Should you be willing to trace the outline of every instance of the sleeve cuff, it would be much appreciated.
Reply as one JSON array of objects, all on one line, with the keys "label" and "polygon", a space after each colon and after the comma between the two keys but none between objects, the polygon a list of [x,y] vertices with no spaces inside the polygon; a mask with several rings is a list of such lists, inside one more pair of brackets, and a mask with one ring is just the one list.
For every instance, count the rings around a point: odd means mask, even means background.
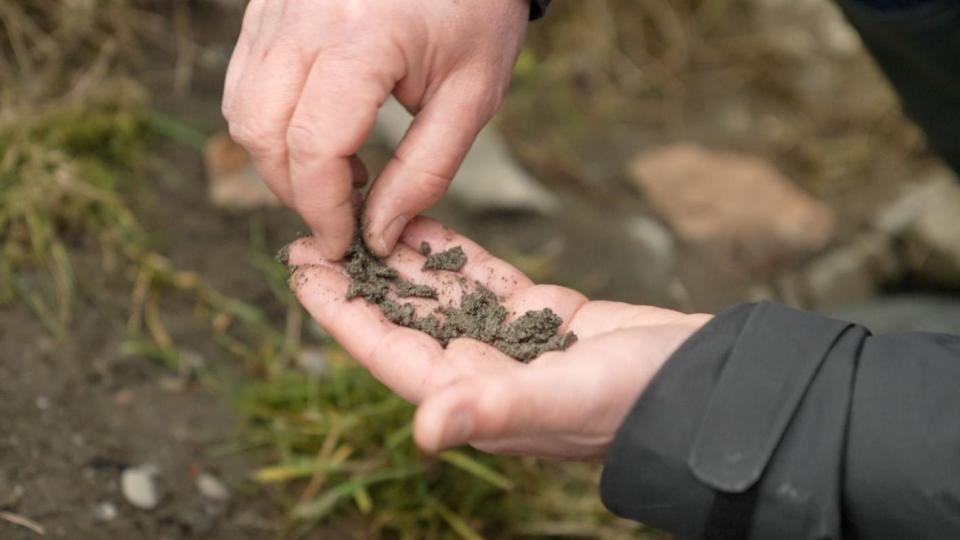
[{"label": "sleeve cuff", "polygon": [[551,2],[551,0],[531,0],[531,7],[530,20],[535,20],[541,18],[545,13],[547,8]]},{"label": "sleeve cuff", "polygon": [[[855,359],[866,332],[859,327],[770,303],[739,305],[718,315],[679,349],[643,393],[624,422],[608,452],[601,484],[601,496],[611,512],[687,537],[716,536],[716,528],[726,528],[725,537],[753,537],[804,538],[815,531],[826,533],[823,539],[840,530],[840,492],[843,452]],[[727,516],[733,508],[742,511],[740,522]]]}]

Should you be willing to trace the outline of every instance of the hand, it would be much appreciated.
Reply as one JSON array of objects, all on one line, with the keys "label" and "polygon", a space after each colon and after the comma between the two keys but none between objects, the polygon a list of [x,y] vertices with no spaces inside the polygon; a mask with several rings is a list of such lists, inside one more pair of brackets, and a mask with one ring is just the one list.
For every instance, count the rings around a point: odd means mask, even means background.
[{"label": "hand", "polygon": [[360,190],[367,182],[367,170],[355,155],[373,128],[379,107],[391,93],[417,118],[367,195],[364,225],[366,243],[381,257],[390,253],[407,221],[440,200],[479,131],[500,105],[526,32],[530,0],[386,0],[375,2],[356,0],[251,0],[245,15],[243,28],[228,69],[222,107],[233,138],[249,150],[262,176],[281,201],[299,212],[318,238],[317,249],[327,258],[340,259],[352,238]]},{"label": "hand", "polygon": [[[379,380],[408,400],[419,404],[414,427],[415,442],[428,453],[467,443],[486,451],[560,458],[601,459],[632,404],[671,354],[691,335],[711,318],[706,315],[688,315],[664,309],[613,302],[591,301],[572,289],[548,285],[535,285],[517,269],[493,257],[471,241],[426,218],[417,218],[407,227],[396,249],[386,261],[408,279],[438,288],[441,303],[456,301],[460,291],[454,272],[421,272],[424,257],[414,248],[426,240],[436,251],[459,245],[468,253],[468,263],[459,273],[470,281],[477,280],[501,297],[511,314],[549,307],[565,321],[561,331],[573,330],[581,339],[564,352],[549,352],[528,364],[519,363],[490,346],[470,339],[453,340],[445,350],[428,335],[387,322],[376,307],[360,299],[345,301],[349,280],[339,265],[323,260],[314,238],[301,239],[290,246],[289,263],[298,267],[290,281],[294,292],[313,317]],[[429,300],[418,307],[430,310]]]}]

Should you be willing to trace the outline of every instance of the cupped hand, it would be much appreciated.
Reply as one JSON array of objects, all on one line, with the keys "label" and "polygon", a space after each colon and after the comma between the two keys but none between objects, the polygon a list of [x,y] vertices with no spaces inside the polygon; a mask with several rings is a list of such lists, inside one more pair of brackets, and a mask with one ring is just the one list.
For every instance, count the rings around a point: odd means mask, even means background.
[{"label": "cupped hand", "polygon": [[409,219],[436,203],[445,192],[474,139],[498,107],[507,88],[525,34],[530,7],[529,0],[463,0],[458,2],[429,0],[251,0],[245,15],[243,28],[228,69],[222,108],[233,138],[249,150],[262,176],[281,201],[298,211],[317,236],[317,251],[332,260],[342,257],[353,235],[361,187],[367,183],[367,170],[355,155],[373,128],[378,110],[391,93],[416,117],[413,124],[367,195],[363,222],[366,243],[381,256],[389,254]]},{"label": "cupped hand", "polygon": [[[632,404],[672,353],[711,317],[707,315],[690,315],[659,308],[604,301],[591,301],[570,288],[536,284],[509,264],[490,255],[473,242],[426,218],[416,218],[405,230],[394,252],[385,260],[408,280],[433,286],[440,291],[440,303],[456,302],[462,290],[461,281],[479,282],[501,297],[513,317],[533,309],[552,308],[564,321],[561,331],[573,330],[580,339],[566,351],[546,353],[528,364],[517,362],[491,346],[471,339],[456,339],[445,348],[426,334],[389,323],[376,307],[361,299],[345,300],[349,280],[340,265],[324,260],[314,238],[300,239],[289,247],[289,265],[296,267],[290,286],[314,319],[378,379],[406,399],[419,404],[414,426],[415,442],[428,453],[467,443],[489,452],[575,459],[601,459]],[[425,240],[436,250],[461,245],[469,260],[459,273],[421,271],[424,258],[416,249]],[[436,306],[435,301],[419,300],[423,312]]]}]

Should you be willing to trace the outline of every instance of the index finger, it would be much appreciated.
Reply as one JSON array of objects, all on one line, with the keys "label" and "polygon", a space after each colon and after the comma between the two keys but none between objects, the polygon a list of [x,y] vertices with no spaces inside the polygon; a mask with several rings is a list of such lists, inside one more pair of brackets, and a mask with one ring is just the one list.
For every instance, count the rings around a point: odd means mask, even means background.
[{"label": "index finger", "polygon": [[350,161],[372,131],[380,105],[389,94],[395,82],[395,75],[387,71],[376,73],[365,64],[329,58],[321,53],[314,62],[286,133],[289,155],[290,177],[295,208],[317,237],[322,254],[329,259],[341,259],[352,239],[355,225],[353,201],[353,171]]},{"label": "index finger", "polygon": [[[441,361],[444,351],[438,342],[424,333],[395,325],[387,320],[375,306],[359,299],[352,301],[345,299],[349,279],[336,266],[311,265],[298,267],[291,277],[290,286],[300,302],[321,327],[329,333],[354,358],[370,371],[373,376],[385,384],[404,399],[416,403],[423,399],[426,387],[434,372],[447,369]],[[300,256],[292,252],[292,258]]]}]

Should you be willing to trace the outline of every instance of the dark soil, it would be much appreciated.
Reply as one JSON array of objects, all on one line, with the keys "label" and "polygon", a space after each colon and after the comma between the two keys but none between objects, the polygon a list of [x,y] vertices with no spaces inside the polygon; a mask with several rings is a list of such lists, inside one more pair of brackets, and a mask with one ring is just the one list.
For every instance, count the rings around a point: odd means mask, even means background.
[{"label": "dark soil", "polygon": [[[432,336],[445,346],[453,339],[467,337],[492,345],[505,354],[520,361],[529,362],[545,352],[564,350],[578,340],[573,332],[557,334],[563,320],[550,309],[528,311],[512,322],[507,323],[508,312],[496,295],[478,282],[470,290],[465,278],[459,282],[465,291],[459,306],[437,306],[433,313],[418,317],[414,304],[396,299],[410,297],[435,299],[439,297],[438,291],[427,285],[413,283],[401,277],[398,272],[372,254],[358,234],[345,259],[345,268],[352,280],[346,295],[349,300],[360,297],[378,306],[387,318],[393,323],[418,330]],[[431,256],[432,248],[423,241],[420,252],[429,255],[423,269],[457,271],[467,263],[467,257],[460,245]]]},{"label": "dark soil", "polygon": [[456,272],[463,268],[467,261],[466,255],[460,246],[456,246],[442,252],[432,254],[432,250],[426,242],[421,243],[421,251],[424,251],[424,245],[426,245],[427,257],[423,267],[424,270],[446,270]]}]

